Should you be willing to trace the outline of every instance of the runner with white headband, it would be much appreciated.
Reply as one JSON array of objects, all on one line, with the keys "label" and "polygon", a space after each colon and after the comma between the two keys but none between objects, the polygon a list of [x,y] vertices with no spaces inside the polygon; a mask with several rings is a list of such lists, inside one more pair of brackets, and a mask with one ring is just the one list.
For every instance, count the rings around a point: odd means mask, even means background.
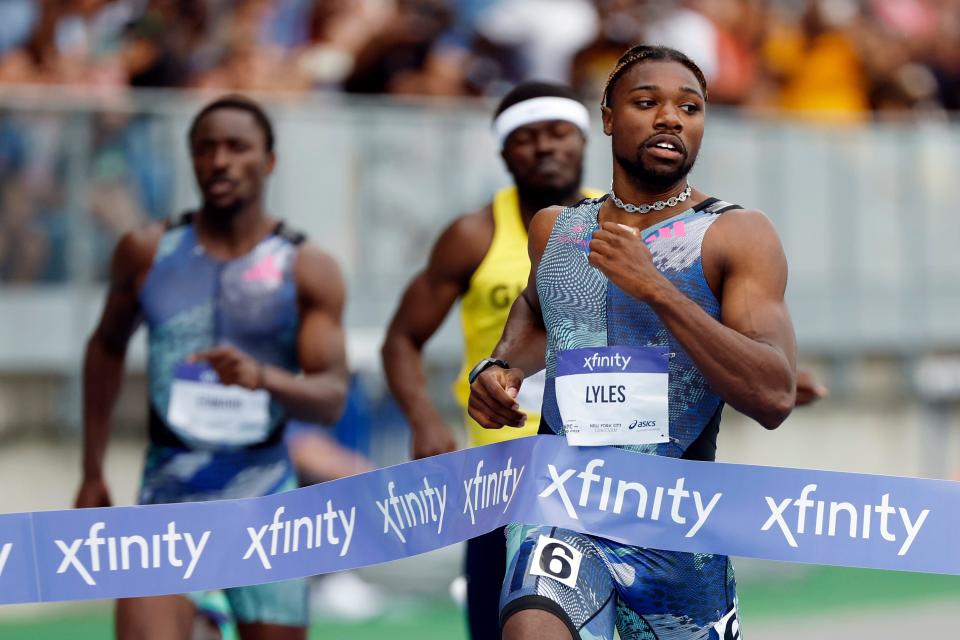
[{"label": "runner with white headband", "polygon": [[[412,280],[391,323],[382,352],[389,385],[411,425],[413,457],[420,458],[457,449],[457,442],[430,398],[423,369],[422,348],[443,321],[458,298],[460,302],[465,350],[464,366],[453,390],[465,411],[471,367],[481,358],[489,355],[498,340],[513,301],[526,284],[529,262],[527,251],[527,228],[534,214],[542,207],[554,204],[570,205],[601,193],[580,188],[584,150],[589,122],[588,112],[567,86],[529,81],[516,87],[503,99],[495,115],[493,129],[514,184],[497,192],[492,201],[476,212],[459,217],[439,236],[425,269]],[[468,609],[471,635],[476,640],[499,638],[499,593],[505,571],[506,545],[502,528],[468,542],[466,564]],[[535,381],[544,379],[542,373],[526,382],[520,401],[530,416],[523,427],[498,431],[484,430],[465,413],[468,445],[475,446],[537,433],[542,396]]]}]

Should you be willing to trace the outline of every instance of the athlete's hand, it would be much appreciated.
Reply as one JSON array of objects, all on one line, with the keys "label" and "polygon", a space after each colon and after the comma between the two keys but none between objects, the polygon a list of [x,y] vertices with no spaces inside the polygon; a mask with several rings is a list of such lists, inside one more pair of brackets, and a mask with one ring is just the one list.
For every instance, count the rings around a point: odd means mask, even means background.
[{"label": "athlete's hand", "polygon": [[107,485],[102,477],[84,477],[74,503],[76,508],[108,507],[112,506],[112,502]]},{"label": "athlete's hand", "polygon": [[222,384],[227,385],[237,385],[254,391],[262,387],[264,374],[263,365],[248,355],[231,346],[222,346],[195,353],[188,358],[188,362],[207,361],[216,372]]},{"label": "athlete's hand", "polygon": [[810,371],[802,369],[798,369],[796,379],[796,395],[795,406],[803,406],[812,404],[817,401],[828,396],[829,392],[828,388],[817,380]]},{"label": "athlete's hand", "polygon": [[649,300],[666,281],[654,265],[651,253],[641,238],[637,230],[624,225],[608,222],[595,232],[589,245],[590,249],[589,263],[598,269],[612,282],[626,292],[641,300]]},{"label": "athlete's hand", "polygon": [[420,459],[432,456],[455,451],[458,447],[456,440],[451,430],[444,423],[431,421],[422,423],[412,428],[411,446],[413,459]]},{"label": "athlete's hand", "polygon": [[515,368],[508,369],[492,366],[482,372],[472,384],[468,405],[468,411],[471,417],[484,428],[498,429],[504,426],[521,427],[526,423],[526,415],[519,410],[519,405],[516,401],[524,376],[522,370]]}]

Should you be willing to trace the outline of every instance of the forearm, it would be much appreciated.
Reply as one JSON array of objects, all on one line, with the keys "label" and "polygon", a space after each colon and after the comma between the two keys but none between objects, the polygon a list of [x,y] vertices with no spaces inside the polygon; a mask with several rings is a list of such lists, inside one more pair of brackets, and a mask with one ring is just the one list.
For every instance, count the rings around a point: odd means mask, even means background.
[{"label": "forearm", "polygon": [[259,387],[269,392],[274,400],[278,402],[296,419],[324,424],[331,424],[337,421],[342,414],[346,400],[348,383],[346,371],[328,371],[314,374],[296,375],[284,369],[270,365],[263,365]]},{"label": "forearm", "polygon": [[665,280],[660,292],[649,303],[669,331],[677,340],[715,391],[730,405],[770,429],[775,428],[788,416],[794,404],[795,384],[795,354],[786,354],[778,348],[752,338],[724,325],[709,315],[698,305]]},{"label": "forearm", "polygon": [[409,335],[392,332],[387,335],[382,351],[383,363],[388,386],[414,432],[437,424],[443,424],[444,420],[429,396],[427,381],[423,365],[422,351]]},{"label": "forearm", "polygon": [[505,360],[513,367],[521,369],[527,376],[545,368],[546,334],[541,315],[532,308],[525,295],[520,295],[513,304],[501,338],[494,350],[493,357]]},{"label": "forearm", "polygon": [[116,351],[108,349],[95,335],[87,344],[83,370],[83,438],[82,471],[85,478],[102,478],[105,453],[109,436],[111,415],[121,388],[125,355],[125,350]]}]

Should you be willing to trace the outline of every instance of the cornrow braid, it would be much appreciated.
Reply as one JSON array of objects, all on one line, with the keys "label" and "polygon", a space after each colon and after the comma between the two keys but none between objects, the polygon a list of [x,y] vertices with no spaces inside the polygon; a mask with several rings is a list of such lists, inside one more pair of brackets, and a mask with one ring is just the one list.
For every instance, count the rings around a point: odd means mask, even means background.
[{"label": "cornrow braid", "polygon": [[688,68],[695,75],[706,100],[707,94],[707,85],[705,77],[701,69],[685,54],[675,49],[663,46],[640,44],[630,48],[620,57],[612,71],[609,75],[604,88],[601,102],[602,106],[610,106],[609,102],[617,80],[627,69],[638,63],[646,61],[671,61],[679,63]]}]

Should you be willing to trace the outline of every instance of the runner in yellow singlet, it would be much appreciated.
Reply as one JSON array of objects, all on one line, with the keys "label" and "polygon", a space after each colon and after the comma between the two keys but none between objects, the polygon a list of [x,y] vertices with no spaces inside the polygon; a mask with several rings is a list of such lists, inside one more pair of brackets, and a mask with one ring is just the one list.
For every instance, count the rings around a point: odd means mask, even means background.
[{"label": "runner in yellow singlet", "polygon": [[[580,188],[589,117],[586,109],[567,86],[532,81],[517,86],[501,102],[494,118],[494,132],[501,144],[501,154],[515,184],[497,192],[491,202],[478,211],[458,217],[437,239],[425,268],[411,281],[391,322],[383,349],[383,360],[389,386],[412,427],[412,456],[419,458],[456,450],[456,439],[431,400],[423,369],[422,348],[446,317],[458,298],[462,304],[462,325],[465,345],[464,368],[454,386],[455,395],[463,406],[470,447],[537,433],[540,398],[527,392],[519,401],[531,414],[523,428],[486,431],[465,415],[469,392],[468,367],[489,355],[498,341],[513,301],[526,285],[530,264],[527,249],[527,226],[538,209],[551,205],[570,205],[601,193]],[[475,640],[499,638],[499,598],[506,558],[505,539],[502,528],[468,542],[466,563],[468,612],[471,635]]]}]

